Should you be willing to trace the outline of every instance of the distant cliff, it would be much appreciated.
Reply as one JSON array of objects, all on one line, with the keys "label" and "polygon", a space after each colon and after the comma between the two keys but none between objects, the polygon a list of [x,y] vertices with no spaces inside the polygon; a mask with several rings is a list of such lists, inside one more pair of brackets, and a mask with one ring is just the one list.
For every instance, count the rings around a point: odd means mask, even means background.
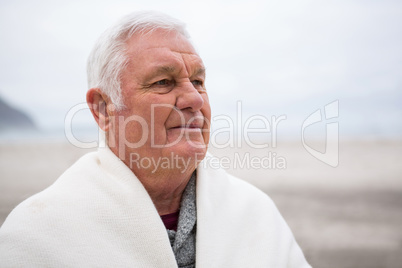
[{"label": "distant cliff", "polygon": [[8,104],[0,97],[0,131],[13,130],[33,130],[37,129],[37,128],[32,120],[28,115],[21,111],[13,107]]}]

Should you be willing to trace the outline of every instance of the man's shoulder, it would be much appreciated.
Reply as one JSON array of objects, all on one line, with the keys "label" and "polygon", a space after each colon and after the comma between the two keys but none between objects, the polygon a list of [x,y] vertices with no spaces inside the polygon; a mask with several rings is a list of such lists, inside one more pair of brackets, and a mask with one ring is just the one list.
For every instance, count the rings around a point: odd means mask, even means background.
[{"label": "man's shoulder", "polygon": [[[110,195],[124,187],[120,181],[116,178],[124,177],[126,171],[124,170],[119,174],[113,174],[112,166],[117,170],[121,170],[125,168],[124,164],[109,151],[98,150],[98,151],[87,153],[80,158],[60,175],[54,183],[45,189],[20,203],[10,214],[5,221],[21,217],[26,218],[37,219],[52,217],[60,212],[66,211],[75,207],[82,207],[95,205],[93,201],[109,197]],[[44,214],[49,214],[44,217]]]},{"label": "man's shoulder", "polygon": [[98,160],[98,156],[97,152],[91,152],[82,156],[74,163],[68,168],[48,187],[40,192],[30,197],[21,203],[17,208],[29,208],[31,203],[46,202],[51,200],[52,201],[63,200],[63,195],[68,195],[71,199],[71,189],[76,191],[73,193],[79,194],[80,190],[84,188],[83,186],[88,183],[96,176],[97,170],[99,170],[99,166],[97,164]]},{"label": "man's shoulder", "polygon": [[[109,261],[116,259],[129,252],[135,257],[120,260],[124,263],[128,263],[143,251],[133,252],[133,249],[144,245],[148,241],[122,239],[122,234],[133,237],[142,237],[141,229],[145,229],[159,239],[160,233],[167,234],[163,228],[157,229],[160,220],[150,198],[131,171],[110,151],[102,152],[97,151],[84,156],[63,173],[50,187],[24,201],[12,211],[0,229],[0,266],[13,267],[28,267],[59,266],[68,263],[75,263],[77,267],[84,266],[93,266],[100,267]],[[142,228],[138,228],[144,222],[150,223]],[[69,259],[70,255],[78,258]],[[155,239],[149,242],[155,244]],[[93,265],[81,265],[84,263]]]},{"label": "man's shoulder", "polygon": [[[18,218],[29,219],[31,220],[36,217],[40,218],[44,212],[46,213],[58,206],[62,205],[64,203],[68,203],[68,199],[73,199],[73,195],[79,194],[79,188],[82,188],[82,184],[80,187],[75,181],[79,179],[81,183],[86,183],[88,177],[91,177],[91,174],[86,173],[85,170],[90,170],[96,162],[96,153],[88,153],[79,159],[62,174],[60,176],[54,183],[45,189],[33,195],[22,202],[11,212],[6,221],[11,219]],[[76,191],[72,193],[70,189],[76,187]],[[52,216],[52,213],[48,214]]]},{"label": "man's shoulder", "polygon": [[[197,176],[197,234],[199,238],[199,245],[205,245],[202,250],[198,250],[197,255],[213,256],[215,252],[219,252],[224,262],[218,264],[214,261],[216,266],[245,267],[252,265],[254,267],[309,267],[288,226],[273,202],[268,195],[259,189],[247,182],[227,173],[224,169],[206,165],[199,165]],[[240,240],[242,244],[241,250],[227,245],[237,245]],[[213,264],[205,261],[206,266]]]}]

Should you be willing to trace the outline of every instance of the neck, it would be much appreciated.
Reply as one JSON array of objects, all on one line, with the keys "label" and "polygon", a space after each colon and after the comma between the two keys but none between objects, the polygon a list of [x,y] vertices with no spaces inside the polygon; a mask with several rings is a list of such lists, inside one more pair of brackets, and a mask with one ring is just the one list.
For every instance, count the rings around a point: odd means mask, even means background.
[{"label": "neck", "polygon": [[[195,169],[195,166],[186,170],[176,169],[168,169],[150,170],[142,168],[136,168],[136,166],[132,166],[131,169],[147,191],[153,202],[160,216],[176,212],[179,210],[182,196],[184,191]],[[124,161],[127,165],[126,161]]]},{"label": "neck", "polygon": [[150,196],[160,216],[176,212],[179,210],[182,197],[184,191],[191,177],[192,173],[191,173],[182,174],[182,173],[176,174],[167,174],[152,176],[145,176],[142,174],[137,176]]}]

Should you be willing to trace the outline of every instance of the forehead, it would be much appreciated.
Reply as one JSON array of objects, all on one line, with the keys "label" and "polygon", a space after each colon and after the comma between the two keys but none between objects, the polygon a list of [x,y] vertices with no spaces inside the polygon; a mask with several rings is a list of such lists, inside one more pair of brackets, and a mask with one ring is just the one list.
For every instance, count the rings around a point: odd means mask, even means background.
[{"label": "forehead", "polygon": [[127,51],[129,59],[129,65],[134,65],[137,70],[148,67],[150,68],[155,67],[159,67],[162,65],[180,65],[184,64],[186,68],[203,68],[203,62],[188,39],[179,33],[160,29],[158,29],[150,33],[140,34],[134,35],[127,43]]}]

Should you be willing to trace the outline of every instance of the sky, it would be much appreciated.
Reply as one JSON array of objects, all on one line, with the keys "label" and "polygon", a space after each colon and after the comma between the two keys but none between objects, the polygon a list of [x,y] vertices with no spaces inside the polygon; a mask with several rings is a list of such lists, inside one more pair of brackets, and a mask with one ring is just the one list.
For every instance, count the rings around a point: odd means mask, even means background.
[{"label": "sky", "polygon": [[[138,1],[134,0],[92,1],[0,0],[0,96],[10,103],[28,113],[41,129],[62,129],[69,110],[84,102],[87,89],[86,76],[86,59],[95,41],[104,30],[129,12],[150,9],[164,12],[185,22],[197,50],[202,58],[207,69],[207,79],[206,83],[214,117],[221,115],[238,116],[238,110],[241,105],[243,121],[254,115],[260,115],[269,119],[285,115],[287,119],[280,123],[282,135],[300,136],[303,122],[314,112],[335,101],[339,104],[338,117],[332,120],[339,123],[340,135],[346,137],[402,137],[402,1],[379,1],[333,0],[323,1],[301,0],[245,1]],[[94,122],[88,110],[83,110],[74,115],[74,124],[78,127],[95,127]],[[311,127],[320,133],[325,130],[325,122]],[[253,124],[258,128],[263,122],[256,120]],[[217,119],[214,125],[224,124]]]}]

